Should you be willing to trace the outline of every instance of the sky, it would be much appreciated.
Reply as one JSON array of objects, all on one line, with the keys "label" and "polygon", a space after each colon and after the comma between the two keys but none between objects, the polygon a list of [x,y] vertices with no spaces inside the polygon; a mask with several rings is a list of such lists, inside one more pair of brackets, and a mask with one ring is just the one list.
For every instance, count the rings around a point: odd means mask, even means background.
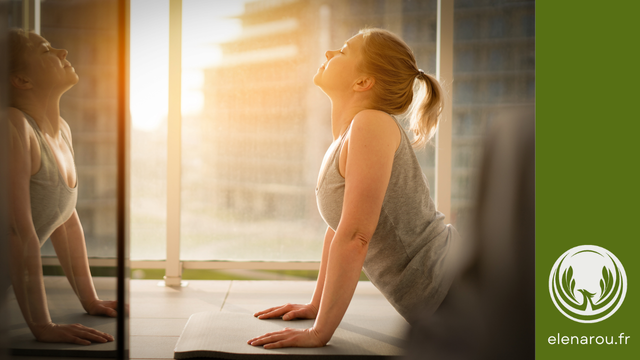
[{"label": "sky", "polygon": [[[131,0],[130,65],[130,104],[133,128],[140,130],[154,131],[167,116],[168,72],[169,0]],[[244,3],[251,0],[183,0],[182,43],[183,50],[182,67],[182,115],[198,114],[202,109],[204,98],[201,90],[204,82],[204,69],[220,62],[222,55],[219,44],[230,41],[239,36],[242,28],[239,20],[232,17],[243,13]]]}]

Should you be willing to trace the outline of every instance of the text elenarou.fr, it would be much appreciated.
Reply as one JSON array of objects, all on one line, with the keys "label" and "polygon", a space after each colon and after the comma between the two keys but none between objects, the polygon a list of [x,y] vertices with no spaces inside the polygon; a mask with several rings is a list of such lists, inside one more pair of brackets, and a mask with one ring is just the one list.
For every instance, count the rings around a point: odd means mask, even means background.
[{"label": "text elenarou.fr", "polygon": [[548,336],[548,343],[551,345],[589,345],[593,344],[600,345],[626,345],[630,337],[625,335],[621,333],[617,336],[561,336],[559,333],[555,336]]}]

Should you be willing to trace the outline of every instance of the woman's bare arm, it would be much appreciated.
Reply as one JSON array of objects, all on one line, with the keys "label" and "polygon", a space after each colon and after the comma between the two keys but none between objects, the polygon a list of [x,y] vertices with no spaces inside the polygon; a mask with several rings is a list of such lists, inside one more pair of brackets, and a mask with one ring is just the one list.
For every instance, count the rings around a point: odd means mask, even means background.
[{"label": "woman's bare arm", "polygon": [[[117,316],[117,301],[105,301],[99,300],[95,290],[89,266],[84,233],[77,211],[75,208],[69,219],[54,231],[51,236],[51,240],[63,270],[69,282],[85,310],[92,315],[104,315],[112,317]],[[61,131],[65,133],[71,147],[72,145],[72,135],[68,124],[63,120],[61,120]]]},{"label": "woman's bare arm", "polygon": [[117,315],[116,311],[117,305],[117,301],[103,301],[99,299],[95,290],[89,266],[84,235],[83,230],[77,212],[75,209],[70,218],[62,225],[55,230],[51,236],[51,240],[63,270],[70,284],[85,310],[92,315],[103,315],[114,317]]},{"label": "woman's bare arm", "polygon": [[330,247],[332,243],[335,233],[330,227],[328,227],[325,236],[323,244],[322,254],[319,272],[317,281],[311,303],[319,310],[325,283],[326,275],[329,256]]},{"label": "woman's bare arm", "polygon": [[305,347],[322,346],[329,341],[343,317],[353,296],[366,255],[369,242],[377,226],[384,198],[391,174],[393,158],[399,142],[399,133],[396,123],[387,115],[380,112],[367,110],[360,113],[354,118],[348,142],[342,151],[346,150],[345,183],[344,203],[340,222],[329,248],[326,274],[319,311],[313,328],[304,330],[288,329],[268,334],[249,340],[252,345],[263,345],[267,348],[273,348],[299,346]]},{"label": "woman's bare arm", "polygon": [[283,320],[304,319],[312,319],[316,318],[320,304],[325,280],[329,249],[335,233],[329,226],[325,234],[320,267],[315,289],[310,304],[287,304],[270,308],[253,314],[260,319],[267,319],[281,316]]},{"label": "woman's bare arm", "polygon": [[17,300],[26,322],[34,334],[51,322],[46,301],[46,297],[42,277],[42,268],[40,256],[40,244],[31,217],[29,184],[32,168],[31,148],[32,144],[31,134],[25,119],[20,119],[20,115],[9,109],[10,147],[10,210],[11,215],[10,226],[11,231],[10,240],[10,262],[12,283]]}]

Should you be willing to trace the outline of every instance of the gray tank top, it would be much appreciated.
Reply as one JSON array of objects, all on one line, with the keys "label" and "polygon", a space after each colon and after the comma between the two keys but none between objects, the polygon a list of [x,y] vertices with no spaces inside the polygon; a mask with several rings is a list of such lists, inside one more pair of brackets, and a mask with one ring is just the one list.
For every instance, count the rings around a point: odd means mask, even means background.
[{"label": "gray tank top", "polygon": [[[427,180],[421,169],[409,140],[403,129],[396,121],[401,133],[401,141],[394,157],[391,176],[384,199],[378,224],[370,242],[364,265],[364,271],[370,280],[408,322],[418,310],[432,312],[436,310],[448,291],[452,279],[445,260],[453,242],[458,235],[453,226],[444,224],[444,215],[437,211],[429,193]],[[337,229],[341,216],[344,194],[345,180],[339,173],[339,155],[350,127],[327,151],[320,174],[320,180],[316,193],[319,211],[324,220],[333,230]]]},{"label": "gray tank top", "polygon": [[[41,163],[40,168],[37,173],[31,176],[30,181],[30,200],[33,224],[40,242],[41,247],[53,232],[53,231],[69,219],[75,208],[77,201],[77,179],[75,188],[69,187],[59,170],[56,161],[52,152],[37,124],[28,114],[24,113],[26,118],[33,129],[41,150]],[[74,156],[70,143],[65,134],[61,130],[61,135]]]}]

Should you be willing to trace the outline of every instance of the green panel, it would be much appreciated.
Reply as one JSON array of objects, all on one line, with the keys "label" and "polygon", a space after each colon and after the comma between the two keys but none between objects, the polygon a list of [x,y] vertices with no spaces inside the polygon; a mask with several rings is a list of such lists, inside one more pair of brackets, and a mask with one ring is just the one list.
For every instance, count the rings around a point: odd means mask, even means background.
[{"label": "green panel", "polygon": [[[640,11],[640,2],[581,2],[537,1],[536,6],[536,291],[536,358],[541,359],[564,359],[568,357],[579,359],[633,359],[640,355],[640,324],[637,279],[640,272],[636,258],[640,252],[637,224],[639,196],[638,181],[640,118],[637,111],[640,79],[639,39],[640,31],[637,18]],[[549,274],[554,263],[566,250],[579,245],[595,245],[603,247],[615,254],[624,266],[629,284],[624,302],[617,312],[607,319],[597,323],[584,324],[568,319],[555,308],[549,293]],[[607,336],[619,344],[609,345],[549,345],[548,337],[559,336]],[[623,338],[628,344],[620,344],[620,333],[631,338]]]}]

